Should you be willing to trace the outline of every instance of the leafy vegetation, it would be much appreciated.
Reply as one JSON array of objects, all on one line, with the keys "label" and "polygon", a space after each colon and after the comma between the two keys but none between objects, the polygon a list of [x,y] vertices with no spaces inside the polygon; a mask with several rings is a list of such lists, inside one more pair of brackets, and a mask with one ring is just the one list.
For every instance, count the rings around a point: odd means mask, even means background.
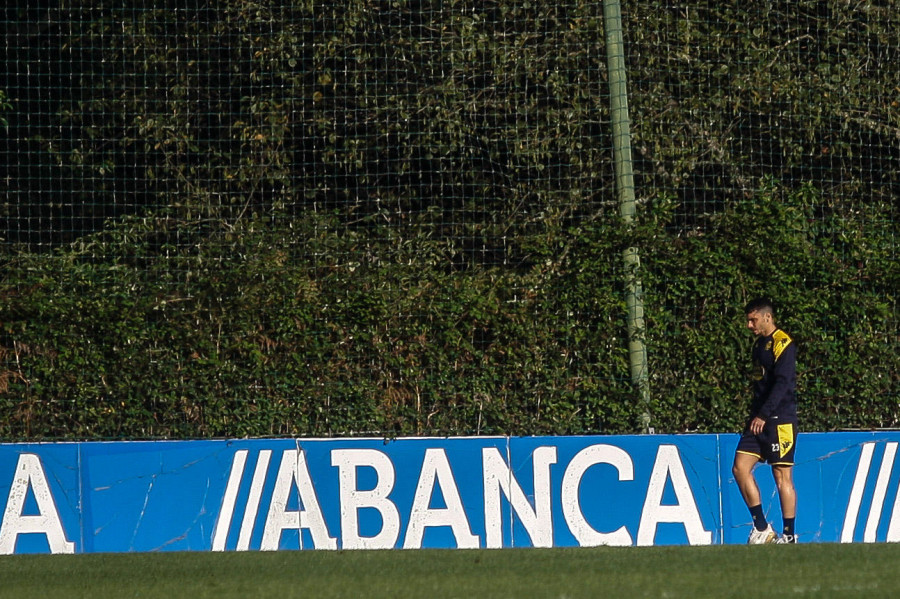
[{"label": "leafy vegetation", "polygon": [[124,8],[77,1],[57,9],[19,1],[4,9],[7,135],[1,140],[6,196],[0,208],[0,439],[151,438],[283,435],[564,434],[637,432],[643,410],[629,381],[621,254],[630,245],[640,248],[650,366],[652,425],[660,432],[736,430],[745,415],[748,338],[739,310],[752,295],[770,294],[782,305],[781,323],[800,343],[801,409],[805,429],[897,427],[900,360],[897,308],[900,162],[897,66],[900,62],[900,15],[880,3],[811,2],[628,4],[624,15],[639,216],[633,228],[620,223],[613,186],[601,2],[421,2],[267,3],[227,0],[217,4],[163,2]]}]

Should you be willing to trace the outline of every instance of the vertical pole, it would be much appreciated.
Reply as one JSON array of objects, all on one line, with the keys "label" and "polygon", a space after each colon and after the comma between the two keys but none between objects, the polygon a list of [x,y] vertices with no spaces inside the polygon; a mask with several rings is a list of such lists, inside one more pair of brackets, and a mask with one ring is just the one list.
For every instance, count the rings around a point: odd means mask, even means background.
[{"label": "vertical pole", "polygon": [[[615,173],[615,184],[621,217],[626,225],[631,225],[635,212],[635,201],[627,88],[622,21],[620,0],[604,0],[604,25],[606,41]],[[641,424],[644,433],[652,433],[651,421],[648,364],[645,337],[643,294],[640,272],[640,258],[638,247],[628,247],[623,253],[627,315],[627,325],[630,369],[632,382],[639,395],[643,410]]]}]

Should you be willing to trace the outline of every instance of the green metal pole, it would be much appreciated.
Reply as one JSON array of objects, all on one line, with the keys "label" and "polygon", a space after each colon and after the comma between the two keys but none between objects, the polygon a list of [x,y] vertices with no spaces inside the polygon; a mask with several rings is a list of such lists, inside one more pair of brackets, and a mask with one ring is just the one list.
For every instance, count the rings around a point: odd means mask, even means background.
[{"label": "green metal pole", "polygon": [[[631,146],[630,123],[627,96],[627,85],[620,0],[604,0],[604,24],[606,40],[615,172],[615,183],[621,218],[628,226],[632,223],[635,212],[635,198]],[[643,409],[642,428],[644,433],[652,433],[651,421],[648,364],[645,334],[643,292],[640,276],[640,255],[637,247],[628,247],[623,253],[627,315],[627,325],[630,369],[632,382],[638,392]]]}]

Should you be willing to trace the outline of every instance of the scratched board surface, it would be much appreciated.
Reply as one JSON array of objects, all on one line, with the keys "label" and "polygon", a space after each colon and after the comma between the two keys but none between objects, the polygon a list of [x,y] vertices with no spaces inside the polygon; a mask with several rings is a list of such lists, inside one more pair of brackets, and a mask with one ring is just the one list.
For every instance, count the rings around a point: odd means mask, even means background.
[{"label": "scratched board surface", "polygon": [[[751,521],[730,472],[737,435],[510,437],[382,439],[288,439],[34,444],[0,444],[0,553],[58,553],[403,548],[454,548],[736,544],[746,542]],[[900,540],[899,472],[894,469],[900,433],[804,433],[798,438],[795,478],[799,500],[797,528],[803,542],[879,542]],[[756,470],[767,515],[777,528],[781,522],[778,499],[768,467]]]}]

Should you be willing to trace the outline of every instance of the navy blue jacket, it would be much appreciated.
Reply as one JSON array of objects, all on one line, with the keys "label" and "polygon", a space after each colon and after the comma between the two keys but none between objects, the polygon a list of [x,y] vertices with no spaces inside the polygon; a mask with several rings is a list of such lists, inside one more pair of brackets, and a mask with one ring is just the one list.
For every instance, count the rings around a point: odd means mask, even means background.
[{"label": "navy blue jacket", "polygon": [[771,335],[758,338],[752,347],[753,373],[753,399],[749,418],[759,417],[764,420],[775,420],[789,422],[797,422],[796,377],[796,361],[797,349],[796,344],[790,336],[780,329],[776,329]]}]

